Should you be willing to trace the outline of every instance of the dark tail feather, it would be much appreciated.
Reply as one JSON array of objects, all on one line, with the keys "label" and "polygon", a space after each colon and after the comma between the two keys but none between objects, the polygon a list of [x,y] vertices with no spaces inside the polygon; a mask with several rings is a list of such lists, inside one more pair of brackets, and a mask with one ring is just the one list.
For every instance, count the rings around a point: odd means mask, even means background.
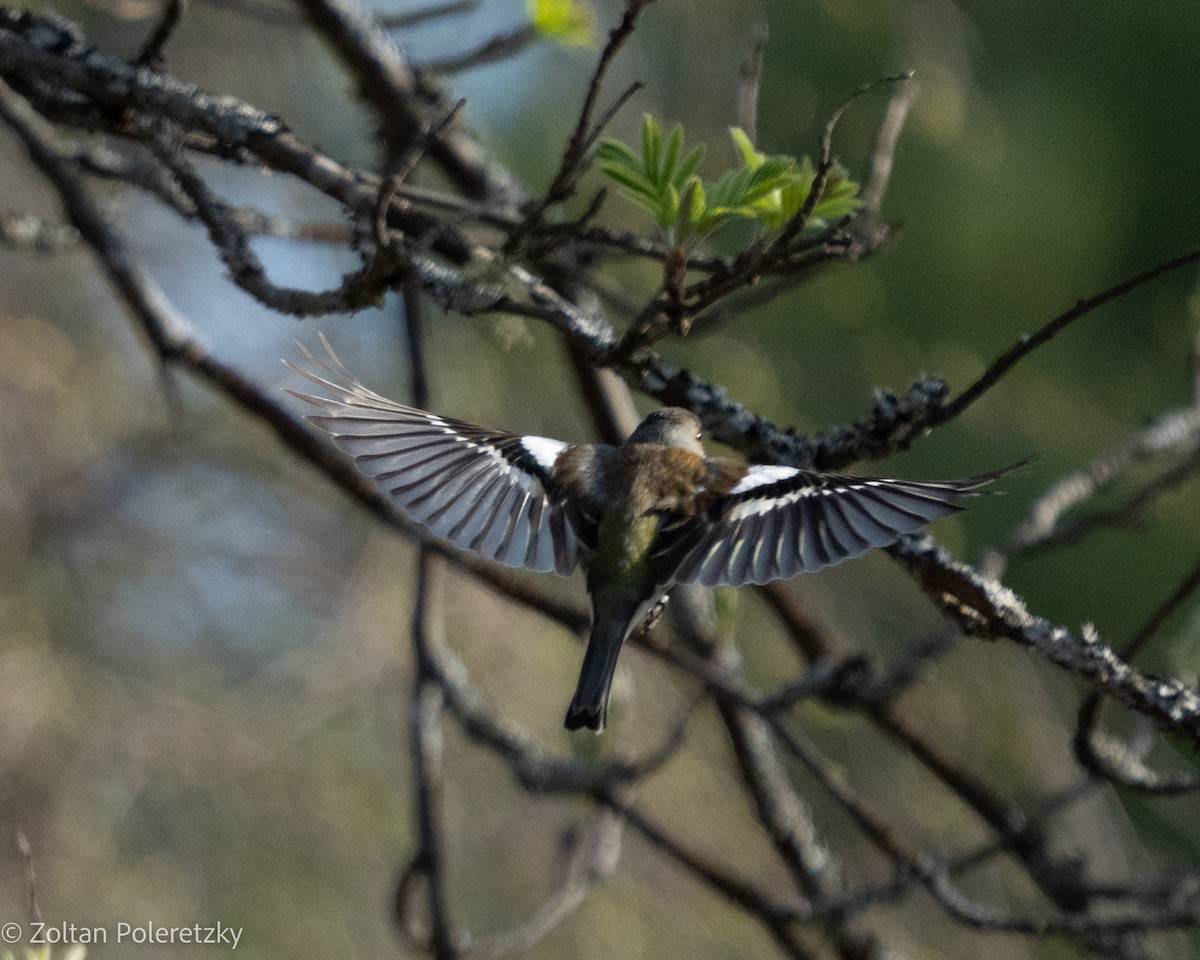
[{"label": "dark tail feather", "polygon": [[569,730],[587,728],[599,733],[605,728],[609,695],[620,650],[630,630],[632,617],[609,616],[603,617],[597,613],[588,642],[577,688],[565,718],[565,727]]}]

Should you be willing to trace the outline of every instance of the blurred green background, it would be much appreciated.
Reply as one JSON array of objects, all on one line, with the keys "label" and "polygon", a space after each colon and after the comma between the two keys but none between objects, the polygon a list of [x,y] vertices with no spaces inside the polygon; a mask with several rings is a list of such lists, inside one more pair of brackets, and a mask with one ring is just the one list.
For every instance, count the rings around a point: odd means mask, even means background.
[{"label": "blurred green background", "polygon": [[[0,692],[0,920],[24,916],[21,867],[8,838],[23,829],[35,846],[42,908],[49,918],[90,924],[222,922],[245,927],[239,955],[376,957],[397,952],[388,906],[397,871],[412,849],[406,741],[412,546],[383,531],[230,405],[185,381],[173,415],[152,362],[84,252],[45,258],[0,250]],[[1120,2],[658,2],[617,64],[608,91],[647,82],[609,132],[633,142],[642,110],[682,123],[716,166],[731,159],[737,66],[755,22],[769,26],[758,139],[766,152],[812,153],[827,114],[862,81],[913,68],[921,89],[901,141],[884,216],[898,228],[892,243],[869,262],[836,268],[783,299],[666,346],[663,352],[779,422],[814,431],[862,416],[876,387],[902,388],[927,371],[963,387],[1014,340],[1076,301],[1200,242],[1200,5]],[[1022,366],[963,418],[873,471],[914,478],[960,477],[1033,456],[998,496],[937,527],[938,539],[970,561],[1007,535],[1045,485],[1192,396],[1191,350],[1200,322],[1196,270],[1175,272],[1085,319]],[[1008,646],[962,642],[905,701],[912,721],[1013,800],[1029,803],[1076,778],[1068,750],[1078,691],[1055,670]],[[363,381],[392,397],[407,395],[399,306],[307,324],[272,315],[228,284],[202,233],[134,193],[109,191],[110,202],[150,270],[220,354],[271,385],[290,383],[278,360],[324,331]],[[171,74],[280,113],[299,135],[351,165],[375,163],[370,123],[329,53],[297,27],[268,25],[196,2],[166,52]],[[557,837],[584,809],[529,797],[447,725],[451,889],[457,922],[486,933],[520,918],[553,887]],[[1113,644],[1128,636],[1196,559],[1195,482],[1158,501],[1144,523],[1015,564],[1006,579],[1042,615],[1070,627],[1089,620]],[[630,837],[618,872],[530,957],[655,958],[771,955],[763,933]],[[434,404],[442,412],[522,432],[585,439],[589,428],[552,332],[507,320],[433,317],[429,345]],[[573,639],[470,583],[451,579],[448,639],[501,712],[569,751],[559,723],[580,653]],[[549,181],[596,54],[543,46],[453,80],[481,137],[536,191]],[[781,896],[789,889],[752,820],[715,715],[699,715],[684,754],[638,795],[696,846]],[[806,727],[911,842],[959,852],[987,834],[909,761],[844,714],[804,712]],[[845,644],[891,659],[946,629],[911,582],[882,556],[797,581],[794,590]],[[1127,803],[1105,790],[1063,820],[1062,850],[1089,851],[1101,877],[1196,865],[1200,832],[1193,799]],[[919,899],[871,916],[872,926],[908,957],[1031,957],[1026,942],[964,933]],[[628,719],[608,735],[624,751],[651,744],[689,692],[639,652],[628,652],[622,669]],[[336,208],[296,182],[204,166],[226,197],[296,219],[341,222]],[[449,54],[523,21],[517,0],[486,0],[476,13],[399,37],[414,60]],[[732,627],[752,678],[765,685],[794,676],[797,665],[765,609],[744,591]],[[101,49],[133,55],[152,28],[156,4],[56,4]],[[273,240],[258,244],[277,282],[320,287],[352,263],[320,246]],[[854,885],[885,879],[888,871],[799,772],[795,774]],[[58,216],[52,199],[7,131],[0,132],[3,208]],[[1200,620],[1194,608],[1173,618],[1144,665],[1194,680],[1200,656]],[[861,178],[887,92],[857,102],[836,132],[835,152]],[[969,887],[976,895],[1040,907],[1011,870],[993,869]],[[642,264],[613,268],[635,300],[653,292],[654,271]],[[611,199],[607,222],[644,230],[636,210]],[[1075,956],[1064,944],[1045,944],[1037,957]],[[1163,939],[1166,955],[1187,956],[1183,939]],[[597,8],[606,28],[620,11],[610,2]],[[551,586],[582,598],[576,580]]]}]

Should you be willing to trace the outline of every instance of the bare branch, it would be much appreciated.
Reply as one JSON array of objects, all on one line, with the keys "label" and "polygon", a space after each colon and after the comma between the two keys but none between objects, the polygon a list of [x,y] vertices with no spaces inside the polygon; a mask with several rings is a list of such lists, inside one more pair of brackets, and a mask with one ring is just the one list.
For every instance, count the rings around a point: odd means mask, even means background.
[{"label": "bare branch", "polygon": [[[400,30],[414,28],[437,20],[471,13],[478,9],[483,0],[448,0],[448,2],[438,3],[414,10],[376,16],[376,21],[382,30]],[[200,0],[213,7],[237,13],[269,24],[284,25],[299,25],[304,23],[304,16],[292,6],[263,0]]]},{"label": "bare branch", "polygon": [[[575,127],[566,144],[556,173],[544,196],[528,209],[524,222],[510,237],[505,246],[506,252],[510,253],[518,249],[527,235],[537,228],[548,209],[568,198],[573,192],[578,179],[583,171],[585,154],[604,124],[593,128],[592,118],[605,77],[614,58],[632,34],[643,10],[655,0],[626,0],[625,11],[621,21],[611,32],[591,77]],[[630,94],[626,93],[617,103],[622,103]]]},{"label": "bare branch", "polygon": [[[863,207],[853,225],[855,232],[861,234],[867,230],[876,231],[883,228],[881,217],[882,203],[890,182],[898,142],[915,95],[915,81],[910,77],[895,84],[876,138],[876,144],[870,159],[869,172],[861,194]],[[877,245],[883,238],[869,238],[870,245]]]},{"label": "bare branch", "polygon": [[1117,526],[1133,526],[1143,519],[1151,506],[1161,497],[1200,474],[1200,451],[1137,488],[1118,505],[1108,509],[1095,509],[1073,520],[1060,524],[1051,532],[1025,546],[1021,552],[1031,553],[1080,541],[1098,529]]},{"label": "bare branch", "polygon": [[1164,274],[1196,262],[1200,262],[1200,249],[1196,249],[1160,264],[1088,298],[1079,301],[1072,307],[1051,320],[1034,333],[1023,335],[1016,344],[995,360],[978,379],[950,402],[929,422],[928,426],[935,426],[955,418],[993,387],[1021,360],[1079,319],[1101,306],[1119,298]]},{"label": "bare branch", "polygon": [[514,30],[494,35],[468,51],[436,60],[426,61],[420,65],[420,69],[444,75],[451,75],[515,57],[539,39],[539,34],[533,26],[528,24]]},{"label": "bare branch", "polygon": [[[1065,513],[1115,482],[1134,465],[1166,454],[1200,449],[1200,407],[1189,406],[1169,412],[1124,442],[1094,459],[1080,470],[1071,472],[1057,482],[1039,498],[1009,538],[1006,550],[1009,554],[1018,554],[1062,542],[1067,538],[1077,538],[1100,520],[1082,520],[1073,525],[1073,533],[1067,533],[1059,525]],[[1143,492],[1150,494],[1141,498],[1143,506],[1160,491],[1157,484]],[[1136,497],[1130,499],[1131,511],[1139,506]],[[1121,510],[1115,519],[1127,514]],[[1181,482],[1187,475],[1178,478]]]},{"label": "bare branch", "polygon": [[601,807],[593,810],[583,838],[575,841],[564,878],[553,892],[524,922],[509,930],[482,938],[474,943],[466,954],[469,960],[499,960],[504,957],[521,954],[533,948],[583,904],[590,889],[605,880],[616,868],[620,852],[623,821],[619,816]]},{"label": "bare branch", "polygon": [[[1111,782],[1149,794],[1175,795],[1200,789],[1200,779],[1193,775],[1171,776],[1160,774],[1147,767],[1134,750],[1099,732],[1100,716],[1105,698],[1102,691],[1094,691],[1080,708],[1074,743],[1076,754],[1082,765],[1096,775]],[[1200,587],[1200,562],[1182,578],[1176,587],[1152,613],[1121,652],[1123,658],[1130,661],[1157,635],[1165,623]]]},{"label": "bare branch", "polygon": [[1169,730],[1196,747],[1200,747],[1200,693],[1178,680],[1161,681],[1139,672],[1092,636],[1078,636],[1031,613],[1013,591],[952,559],[928,537],[908,537],[887,551],[911,574],[944,614],[957,621],[967,634],[992,639],[1007,638],[1029,648],[1133,710],[1149,717],[1162,729]]},{"label": "bare branch", "polygon": [[137,59],[137,65],[156,68],[159,64],[166,44],[182,20],[187,8],[187,0],[166,0],[162,18]]},{"label": "bare branch", "polygon": [[437,20],[446,19],[474,12],[481,6],[482,0],[446,0],[446,2],[434,3],[408,11],[379,15],[377,19],[381,27],[386,30],[402,30],[424,25]]},{"label": "bare branch", "polygon": [[768,38],[768,29],[765,21],[758,21],[751,30],[746,50],[739,66],[736,111],[736,123],[745,133],[752,143],[757,141],[757,122],[759,89],[763,65],[764,53]]},{"label": "bare branch", "polygon": [[810,956],[789,930],[791,924],[811,919],[812,911],[802,906],[790,906],[773,900],[747,883],[729,874],[713,863],[686,847],[664,829],[661,825],[614,793],[599,798],[601,802],[616,812],[638,833],[656,849],[703,883],[748,913],[764,926],[787,956],[802,960]]},{"label": "bare branch", "polygon": [[[911,72],[882,77],[863,84],[843,101],[828,119],[819,140],[819,159],[814,180],[805,203],[772,243],[768,256],[786,251],[792,242],[808,224],[817,205],[823,194],[834,165],[832,153],[832,137],[841,116],[857,99],[883,84],[903,84],[911,80]],[[897,138],[904,119],[903,113],[897,118],[892,118]],[[878,204],[883,199],[881,194],[876,200]]]},{"label": "bare branch", "polygon": [[159,154],[173,172],[180,186],[195,206],[196,213],[208,229],[210,237],[235,282],[262,303],[280,312],[300,317],[354,312],[374,304],[395,285],[400,275],[401,261],[389,247],[382,247],[365,259],[361,269],[345,275],[337,288],[324,291],[311,291],[279,287],[267,279],[265,266],[254,251],[249,237],[238,222],[232,209],[213,193],[177,150],[165,146]]},{"label": "bare branch", "polygon": [[374,230],[375,240],[379,247],[387,247],[389,240],[387,233],[388,219],[396,192],[413,171],[426,151],[445,131],[452,123],[465,105],[466,100],[459,100],[446,115],[435,126],[423,128],[414,142],[394,159],[388,172],[381,180],[375,204]]},{"label": "bare branch", "polygon": [[[419,548],[416,564],[415,601],[410,630],[415,664],[409,722],[410,751],[414,785],[418,847],[410,869],[421,872],[425,880],[429,934],[429,951],[436,960],[453,960],[460,954],[458,939],[452,930],[446,877],[445,828],[442,821],[443,745],[442,718],[446,698],[434,666],[437,650],[444,645],[445,615],[445,571],[443,561],[424,547]],[[429,404],[429,377],[425,356],[423,306],[418,288],[410,283],[405,288],[402,302],[407,345],[411,403],[424,407]],[[397,887],[397,919],[406,916],[401,897],[404,884]]]},{"label": "bare branch", "polygon": [[[452,931],[445,877],[444,828],[441,815],[442,771],[442,735],[440,718],[444,701],[443,693],[428,665],[432,647],[439,644],[443,620],[442,573],[440,560],[424,548],[418,552],[416,596],[411,633],[417,662],[410,718],[410,748],[416,797],[416,822],[419,838],[418,852],[413,861],[413,869],[423,875],[427,893],[430,953],[438,960],[451,960],[459,955],[458,939]],[[397,917],[407,916],[407,911],[400,908],[402,884],[397,891]]]},{"label": "bare branch", "polygon": [[[431,84],[417,76],[396,45],[357,0],[297,0],[310,22],[329,41],[354,77],[365,100],[373,105],[379,118],[388,151],[395,157],[407,150],[431,118],[446,116],[451,106]],[[445,135],[430,147],[432,156],[458,186],[471,196],[487,197],[499,202],[513,199],[518,191],[511,178],[487,157],[460,127],[453,136]]]}]

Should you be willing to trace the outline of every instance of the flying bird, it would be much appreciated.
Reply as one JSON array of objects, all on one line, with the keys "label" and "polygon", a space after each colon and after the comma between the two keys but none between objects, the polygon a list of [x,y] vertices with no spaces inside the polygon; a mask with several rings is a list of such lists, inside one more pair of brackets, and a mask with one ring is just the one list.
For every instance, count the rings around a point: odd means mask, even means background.
[{"label": "flying bird", "polygon": [[323,375],[287,364],[329,396],[289,392],[323,411],[306,419],[324,431],[405,515],[456,546],[511,567],[568,575],[582,562],[594,616],[578,684],[565,718],[566,729],[604,730],[610,689],[620,649],[674,584],[729,585],[761,584],[826,567],[892,543],[951,512],[1006,470],[958,481],[926,482],[841,476],[784,466],[749,464],[705,455],[699,418],[685,408],[667,407],[650,413],[622,445],[574,444],[544,437],[514,435],[396,403],[359,384],[331,352],[332,366],[306,353]]}]

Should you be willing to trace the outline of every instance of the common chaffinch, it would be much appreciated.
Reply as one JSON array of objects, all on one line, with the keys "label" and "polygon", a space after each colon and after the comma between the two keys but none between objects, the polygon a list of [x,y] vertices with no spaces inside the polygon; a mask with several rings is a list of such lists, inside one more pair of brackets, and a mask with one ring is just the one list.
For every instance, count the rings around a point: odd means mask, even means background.
[{"label": "common chaffinch", "polygon": [[408,517],[458,547],[510,566],[568,575],[583,561],[594,615],[578,685],[565,717],[566,729],[604,730],[610,689],[620,649],[675,583],[726,585],[762,584],[826,567],[892,543],[953,511],[1005,470],[957,481],[931,482],[859,478],[705,456],[699,419],[688,410],[670,406],[650,413],[622,445],[572,444],[546,437],[513,435],[396,403],[364,387],[332,356],[332,366],[309,356],[325,375],[288,366],[332,395],[325,397],[288,391],[325,412],[310,417]]}]

